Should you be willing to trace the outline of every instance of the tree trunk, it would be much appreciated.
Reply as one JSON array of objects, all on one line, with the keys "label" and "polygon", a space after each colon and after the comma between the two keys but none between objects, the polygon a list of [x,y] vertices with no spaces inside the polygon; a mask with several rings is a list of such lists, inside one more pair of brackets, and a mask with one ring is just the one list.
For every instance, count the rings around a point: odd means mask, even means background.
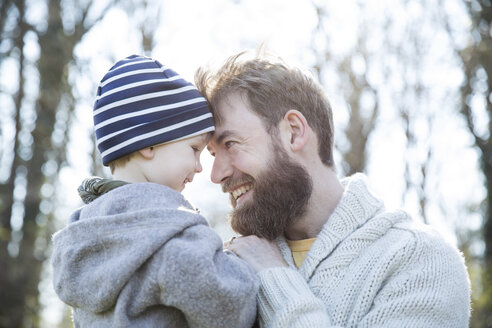
[{"label": "tree trunk", "polygon": [[[479,327],[490,327],[492,323],[492,138],[490,134],[492,129],[492,36],[489,32],[492,27],[492,7],[489,0],[476,0],[472,2],[465,2],[472,23],[470,32],[480,37],[470,38],[470,44],[464,49],[457,52],[462,62],[465,79],[462,88],[462,103],[461,112],[466,120],[467,126],[474,139],[476,147],[480,151],[481,167],[485,179],[486,195],[484,202],[483,228],[482,233],[484,246],[481,286],[477,289],[481,290],[481,295],[475,302],[472,322]],[[483,96],[485,105],[484,109],[488,120],[488,133],[480,133],[476,125],[478,121],[473,110],[481,110],[472,107],[470,100],[475,95]],[[484,71],[486,76],[481,76]],[[479,87],[477,82],[481,83]]]},{"label": "tree trunk", "polygon": [[[20,72],[18,95],[13,96],[16,112],[16,135],[12,150],[15,154],[8,179],[0,188],[0,327],[39,327],[39,293],[38,288],[43,261],[45,260],[45,249],[38,246],[47,242],[46,228],[41,228],[38,221],[46,215],[40,211],[40,205],[43,200],[41,189],[45,183],[53,183],[59,169],[65,159],[66,141],[60,145],[52,143],[52,138],[57,122],[57,112],[60,108],[68,113],[67,129],[73,110],[73,99],[68,81],[68,68],[73,59],[73,50],[88,30],[101,19],[114,4],[111,2],[101,9],[97,17],[87,18],[93,1],[87,1],[80,4],[74,3],[77,13],[72,32],[68,33],[63,29],[61,0],[48,0],[47,29],[39,33],[24,20],[25,1],[0,1],[0,37],[13,40],[11,48],[3,47],[0,53],[0,61],[8,56],[14,58],[19,62]],[[39,74],[39,92],[33,110],[36,114],[35,123],[31,133],[33,142],[31,145],[20,145],[21,141],[17,136],[24,124],[19,113],[24,97],[24,37],[29,29],[37,33],[40,52],[37,67]],[[20,166],[26,173],[26,195],[23,201],[24,214],[22,228],[12,234],[11,219],[12,208],[15,201],[13,193]],[[28,159],[19,156],[19,146],[30,147],[32,156]],[[19,244],[18,256],[11,257],[7,251],[9,243]],[[47,177],[43,168],[49,160],[58,168]],[[10,14],[20,16],[18,25],[6,24]],[[67,105],[64,99],[69,99],[72,103]]]},{"label": "tree trunk", "polygon": [[[33,144],[31,146],[32,156],[25,165],[27,170],[26,196],[24,202],[24,214],[21,239],[19,243],[19,252],[16,258],[9,257],[7,252],[2,251],[2,263],[8,276],[0,281],[2,294],[0,301],[1,317],[0,326],[5,327],[38,327],[39,297],[38,287],[42,265],[45,259],[40,251],[36,251],[36,240],[38,236],[38,225],[36,221],[42,199],[40,191],[45,179],[42,168],[48,159],[46,155],[52,148],[51,138],[56,120],[56,112],[60,102],[62,94],[66,88],[66,67],[72,58],[73,45],[69,45],[63,38],[64,32],[62,26],[60,1],[49,1],[48,26],[45,34],[38,36],[41,50],[38,66],[40,80],[39,95],[35,105],[36,119],[35,126],[32,135]],[[16,170],[20,162],[14,161],[10,178],[10,188],[13,192]],[[3,226],[10,221],[10,214],[7,207],[5,214],[1,213]],[[8,203],[11,207],[13,200],[12,196]],[[22,55],[23,46],[19,46],[19,50]],[[18,151],[17,145],[13,151]],[[72,49],[66,50],[67,45]]]},{"label": "tree trunk", "polygon": [[25,7],[23,0],[17,4],[19,15],[19,33],[16,38],[15,44],[15,48],[19,49],[19,76],[18,91],[14,98],[15,110],[15,130],[13,150],[14,152],[14,158],[11,165],[9,177],[5,184],[1,186],[0,192],[2,196],[0,208],[0,268],[0,289],[2,292],[0,299],[0,327],[20,327],[24,316],[24,305],[25,299],[23,293],[19,293],[19,289],[25,285],[25,273],[18,266],[18,257],[11,257],[8,247],[12,234],[11,219],[12,209],[14,201],[14,193],[16,170],[24,163],[19,154],[19,133],[21,129],[20,110],[24,96],[24,55],[23,51],[24,45],[24,37],[27,31],[27,27],[24,20]]},{"label": "tree trunk", "polygon": [[[492,324],[492,142],[490,136],[482,155],[482,164],[486,187],[486,205],[483,228],[483,238],[485,246],[484,259],[484,263],[482,275],[482,284],[484,301],[483,308],[480,312],[484,315],[483,321],[487,326]],[[489,90],[492,90],[492,70],[489,74]],[[489,117],[492,111],[490,99],[488,103],[489,109]]]},{"label": "tree trunk", "polygon": [[[484,225],[484,229],[485,255],[485,268],[484,268],[486,272],[492,273],[492,212],[491,208],[492,200],[492,153],[490,150],[489,153],[485,155],[482,161],[483,162],[485,179],[486,179],[487,195],[486,202],[488,206],[487,206]],[[491,289],[492,289],[492,285],[492,281],[489,281]],[[492,316],[492,311],[490,313]],[[492,295],[492,291],[490,295]]]}]

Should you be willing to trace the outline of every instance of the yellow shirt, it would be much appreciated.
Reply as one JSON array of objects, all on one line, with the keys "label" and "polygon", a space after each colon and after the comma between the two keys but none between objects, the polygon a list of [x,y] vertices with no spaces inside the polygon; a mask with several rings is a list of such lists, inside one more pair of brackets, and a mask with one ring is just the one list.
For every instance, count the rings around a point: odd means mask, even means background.
[{"label": "yellow shirt", "polygon": [[291,250],[293,256],[294,262],[297,268],[300,268],[307,255],[308,252],[316,238],[308,238],[310,239],[296,240],[287,240],[288,245]]}]

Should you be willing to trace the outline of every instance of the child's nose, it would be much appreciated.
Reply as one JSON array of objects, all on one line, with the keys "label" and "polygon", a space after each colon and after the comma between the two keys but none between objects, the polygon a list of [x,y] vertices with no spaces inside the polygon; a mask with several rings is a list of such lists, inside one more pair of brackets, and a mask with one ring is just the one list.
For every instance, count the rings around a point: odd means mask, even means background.
[{"label": "child's nose", "polygon": [[196,162],[195,172],[196,171],[198,173],[202,172],[202,168],[203,170],[201,163],[199,159]]}]

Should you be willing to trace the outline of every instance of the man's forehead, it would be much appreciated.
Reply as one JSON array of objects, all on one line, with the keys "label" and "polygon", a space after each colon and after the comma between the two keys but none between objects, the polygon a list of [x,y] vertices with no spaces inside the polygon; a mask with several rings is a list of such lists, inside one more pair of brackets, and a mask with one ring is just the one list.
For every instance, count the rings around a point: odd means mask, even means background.
[{"label": "man's forehead", "polygon": [[220,117],[220,119],[215,120],[215,129],[212,135],[211,141],[218,139],[223,139],[223,136],[225,136],[233,134],[237,134],[238,132],[243,126],[241,118],[241,109],[237,109],[232,106],[225,108],[218,106],[217,111]]},{"label": "man's forehead", "polygon": [[249,101],[247,95],[243,92],[236,91],[225,95],[218,99],[215,109],[217,121],[216,122],[216,128],[220,128],[223,124],[225,127],[223,128],[228,128],[231,123],[233,124],[239,119],[245,115],[256,115],[252,109]]}]

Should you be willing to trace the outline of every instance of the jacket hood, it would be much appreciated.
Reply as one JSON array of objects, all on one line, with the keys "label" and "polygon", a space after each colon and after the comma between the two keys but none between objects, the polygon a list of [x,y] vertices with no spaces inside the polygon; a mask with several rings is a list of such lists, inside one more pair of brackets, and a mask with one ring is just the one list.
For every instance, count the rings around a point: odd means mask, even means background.
[{"label": "jacket hood", "polygon": [[53,236],[53,246],[52,264],[54,271],[53,281],[55,290],[62,300],[73,307],[82,308],[98,313],[108,310],[114,305],[121,290],[138,269],[166,242],[190,226],[200,224],[208,225],[206,220],[196,212],[180,193],[160,185],[149,183],[125,185],[108,192],[89,204],[77,210],[72,214],[71,223]]}]

